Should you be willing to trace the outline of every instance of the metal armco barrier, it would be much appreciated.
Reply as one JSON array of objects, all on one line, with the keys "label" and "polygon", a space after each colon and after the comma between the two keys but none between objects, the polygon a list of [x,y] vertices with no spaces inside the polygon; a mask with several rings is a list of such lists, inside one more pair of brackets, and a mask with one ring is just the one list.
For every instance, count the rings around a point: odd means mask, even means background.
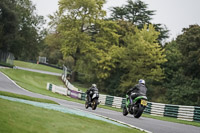
[{"label": "metal armco barrier", "polygon": [[70,97],[78,99],[80,99],[79,96],[80,92],[72,90],[68,90],[70,91]]},{"label": "metal armco barrier", "polygon": [[[189,106],[175,105],[159,103],[151,102],[149,102],[148,101],[147,106],[144,111],[144,113],[157,116],[164,116],[171,117],[183,120],[191,121],[195,121],[200,122],[200,107],[198,106]],[[118,97],[107,95],[99,94],[99,100],[101,105],[109,106],[111,107],[118,108],[122,108],[124,107],[126,102],[126,98]],[[62,79],[66,85],[69,93],[66,93],[70,96],[74,98],[77,98],[81,100],[86,100],[86,94],[82,92],[79,92],[77,88],[76,88],[68,81],[64,75],[63,74]],[[51,90],[51,86],[49,84],[49,90]],[[52,87],[52,90],[54,90],[54,87]],[[71,85],[68,85],[69,84]],[[71,87],[72,86],[74,87]]]},{"label": "metal armco barrier", "polygon": [[80,98],[79,96],[80,100],[84,100],[85,102],[86,98],[86,94],[81,92],[80,94]]},{"label": "metal armco barrier", "polygon": [[194,106],[188,106],[176,105],[164,104],[158,103],[148,102],[148,106],[145,108],[144,112],[152,115],[160,116],[164,116],[171,117],[183,120],[191,121],[195,121],[200,122],[200,107]]},{"label": "metal armco barrier", "polygon": [[[171,117],[183,120],[191,121],[195,121],[200,122],[200,107],[192,106],[187,106],[175,105],[165,104],[159,103],[149,102],[148,101],[147,106],[144,111],[144,113],[145,113],[156,116],[164,116]],[[112,96],[104,95],[100,94],[99,97],[100,104],[103,105],[112,107],[117,108],[123,108],[126,102],[126,99],[124,98]],[[86,94],[84,93],[80,93],[80,95],[81,95],[79,99],[81,100],[85,100],[86,96]]]},{"label": "metal armco barrier", "polygon": [[180,106],[178,112],[177,118],[180,119],[187,119],[189,121],[193,121],[193,118],[194,114],[193,116],[195,108],[193,107],[184,106]]},{"label": "metal armco barrier", "polygon": [[106,95],[104,95],[100,94],[99,96],[99,100],[101,105],[105,105],[106,103]]},{"label": "metal armco barrier", "polygon": [[105,105],[110,106],[112,107],[114,96],[106,96],[106,98]]},{"label": "metal armco barrier", "polygon": [[154,103],[152,101],[151,108],[151,114],[158,116],[164,116],[164,113],[165,109],[164,111],[165,105],[166,104]]},{"label": "metal armco barrier", "polygon": [[200,122],[200,107],[195,107],[193,120],[196,121]]},{"label": "metal armco barrier", "polygon": [[68,89],[69,88],[60,87],[50,83],[47,83],[47,90],[54,92],[52,93],[57,93],[63,95],[73,97],[71,98],[82,99],[80,98],[81,96],[81,92],[80,91],[76,91]]},{"label": "metal armco barrier", "polygon": [[165,105],[164,112],[164,116],[167,116],[177,118],[178,114],[179,106],[171,105]]},{"label": "metal armco barrier", "polygon": [[144,111],[145,113],[150,114],[151,114],[151,110],[152,106],[151,108],[152,105],[153,104],[149,102],[148,101],[147,106]]},{"label": "metal armco barrier", "polygon": [[122,106],[121,103],[122,105],[122,99],[124,98],[120,97],[114,97],[112,105],[112,107],[119,108],[123,107]]},{"label": "metal armco barrier", "polygon": [[57,93],[63,95],[67,95],[68,90],[69,89],[58,86],[55,85],[50,83],[47,83],[47,90],[54,92],[52,93]]},{"label": "metal armco barrier", "polygon": [[63,76],[61,77],[63,82],[64,82],[67,88],[71,90],[78,91],[78,88],[74,87],[67,79],[65,75],[61,75]]}]

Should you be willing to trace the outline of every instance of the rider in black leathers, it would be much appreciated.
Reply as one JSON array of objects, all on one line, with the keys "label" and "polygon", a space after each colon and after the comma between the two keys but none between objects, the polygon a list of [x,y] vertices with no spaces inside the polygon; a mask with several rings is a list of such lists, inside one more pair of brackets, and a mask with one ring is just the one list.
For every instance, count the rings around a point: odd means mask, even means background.
[{"label": "rider in black leathers", "polygon": [[[129,96],[129,99],[126,100],[128,100],[132,101],[130,100],[134,99],[139,96],[146,96],[147,89],[145,85],[145,81],[142,79],[140,79],[139,82],[139,84],[136,84],[134,87],[127,91],[127,95]],[[133,93],[131,97],[130,98],[131,93]]]},{"label": "rider in black leathers", "polygon": [[92,99],[91,99],[93,94],[94,94],[95,91],[98,91],[98,89],[96,85],[97,84],[92,84],[92,86],[86,91],[87,97],[88,102],[90,103]]}]

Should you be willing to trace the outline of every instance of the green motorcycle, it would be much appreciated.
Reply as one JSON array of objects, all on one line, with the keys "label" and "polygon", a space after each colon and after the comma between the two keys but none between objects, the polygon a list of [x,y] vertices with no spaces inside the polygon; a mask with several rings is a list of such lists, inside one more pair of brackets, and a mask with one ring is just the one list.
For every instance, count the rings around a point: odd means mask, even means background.
[{"label": "green motorcycle", "polygon": [[130,101],[128,94],[127,96],[126,94],[126,100],[127,98],[125,106],[123,108],[123,115],[125,116],[129,113],[133,115],[135,118],[139,118],[142,114],[147,105],[147,97],[145,96],[138,96],[135,98],[131,98],[136,96],[134,96],[135,94],[133,93],[130,95],[131,99]]}]

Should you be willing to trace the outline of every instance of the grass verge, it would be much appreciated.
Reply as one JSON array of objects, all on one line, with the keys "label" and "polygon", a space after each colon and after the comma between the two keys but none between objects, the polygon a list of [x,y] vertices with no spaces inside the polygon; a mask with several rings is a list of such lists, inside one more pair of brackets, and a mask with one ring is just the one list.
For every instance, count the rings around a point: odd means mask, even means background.
[{"label": "grass verge", "polygon": [[200,122],[190,121],[180,120],[175,118],[169,117],[163,117],[155,116],[147,114],[143,114],[142,116],[144,117],[156,119],[166,121],[177,123],[189,125],[191,125],[195,126],[200,127]]},{"label": "grass verge", "polygon": [[[149,114],[143,113],[142,116],[143,117],[151,118],[159,120],[171,122],[183,124],[196,126],[199,127],[200,127],[200,122],[191,121],[187,121],[174,118],[170,117],[162,116],[164,117],[158,116],[154,116]],[[120,112],[122,112],[122,109],[116,108],[111,107],[107,106],[100,105],[99,107],[115,111]]]},{"label": "grass verge", "polygon": [[[80,100],[74,99],[67,96],[63,96],[55,93],[49,92],[51,91],[46,90],[46,86],[47,82],[49,82],[55,84],[59,86],[61,85],[64,86],[64,84],[60,78],[60,77],[43,74],[36,73],[27,71],[10,69],[0,69],[0,71],[1,71],[7,75],[12,79],[19,85],[23,88],[29,90],[29,91],[45,95],[66,100],[80,103],[84,104],[85,102]],[[162,117],[154,116],[147,114],[143,114],[142,116],[155,119],[162,120],[166,121],[179,123],[183,124],[192,125],[200,127],[200,123],[198,122],[193,122],[175,119],[176,118],[166,117]],[[97,107],[99,107],[116,111],[121,112],[122,112],[122,109],[119,109],[107,106],[100,105]]]},{"label": "grass verge", "polygon": [[8,67],[13,68],[14,65],[9,64],[4,62],[0,62],[0,66]]},{"label": "grass verge", "polygon": [[55,102],[50,100],[37,98],[27,96],[23,95],[16,94],[2,91],[0,91],[0,95],[12,97],[16,98],[20,98],[21,99],[33,101],[46,103],[57,104],[59,104]]},{"label": "grass verge", "polygon": [[71,97],[61,95],[56,93],[52,93],[52,92],[46,89],[47,83],[48,82],[54,84],[58,86],[65,86],[62,80],[61,81],[61,77],[44,74],[37,73],[33,72],[16,69],[0,69],[0,71],[7,75],[9,77],[13,80],[20,86],[25,89],[30,91],[33,92],[49,96],[66,100],[71,101],[72,101],[84,104],[84,101],[79,100],[71,98]]},{"label": "grass verge", "polygon": [[17,66],[27,68],[40,70],[52,72],[58,73],[62,73],[62,70],[47,66],[39,64],[37,64],[26,62],[15,60],[14,61],[14,65]]},{"label": "grass verge", "polygon": [[86,85],[76,82],[72,82],[73,85],[83,92],[86,92],[87,90],[90,86]]},{"label": "grass verge", "polygon": [[105,122],[97,120],[95,120],[84,117],[73,115],[63,113],[56,111],[36,107],[22,103],[12,102],[7,100],[1,99],[0,100],[1,109],[0,112],[0,124],[1,122],[0,131],[1,133],[6,132],[12,132],[19,133],[30,132],[39,133],[44,132],[53,133],[57,132],[62,133],[70,132],[77,133],[114,133],[118,132],[123,133],[128,133],[132,132],[137,133],[141,133],[141,131],[134,129],[123,127],[118,126]]}]

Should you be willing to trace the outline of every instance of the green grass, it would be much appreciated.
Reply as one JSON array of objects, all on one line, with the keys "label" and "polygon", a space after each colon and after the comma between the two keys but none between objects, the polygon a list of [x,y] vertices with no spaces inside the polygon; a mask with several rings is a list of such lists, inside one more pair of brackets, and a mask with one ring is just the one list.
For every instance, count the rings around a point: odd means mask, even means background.
[{"label": "green grass", "polygon": [[27,71],[16,69],[0,69],[0,71],[1,71],[11,78],[13,80],[19,85],[28,90],[34,92],[44,93],[49,92],[46,90],[47,82],[49,82],[59,86],[65,86],[61,79],[61,77],[50,75],[44,74],[33,72]]},{"label": "green grass", "polygon": [[[19,85],[23,88],[33,92],[58,98],[70,101],[72,101],[84,104],[85,102],[80,100],[74,99],[67,96],[63,96],[52,92],[47,90],[46,89],[47,82],[49,82],[59,86],[64,86],[64,84],[61,79],[61,77],[54,76],[43,74],[26,71],[21,70],[7,69],[0,69],[0,71],[1,71],[7,75],[12,79]],[[200,127],[200,123],[198,122],[193,122],[175,119],[176,118],[166,117],[159,117],[146,114],[143,114],[144,118],[145,117],[162,120],[166,121],[179,123],[197,126]],[[116,111],[121,112],[122,112],[122,109],[119,109],[111,107],[101,105],[97,106],[99,107]]]},{"label": "green grass", "polygon": [[95,120],[84,117],[74,115],[63,113],[56,111],[36,107],[22,103],[12,102],[7,100],[1,99],[0,100],[0,104],[1,108],[0,113],[0,124],[1,122],[0,131],[2,133],[8,133],[12,132],[19,133],[26,133],[30,132],[39,133],[45,133],[43,132],[50,133],[67,133],[65,132],[74,133],[117,133],[115,132],[124,133],[128,133],[132,132],[137,133],[141,133],[141,131],[135,129],[117,126],[109,123],[97,120]]},{"label": "green grass", "polygon": [[[190,121],[180,120],[175,118],[169,117],[154,116],[149,114],[143,113],[142,116],[143,117],[151,118],[165,121],[173,122],[183,124],[191,125],[195,126],[200,127],[200,122]],[[99,107],[100,107],[111,110],[119,112],[122,112],[122,109],[116,108],[111,107],[107,106],[100,105]]]},{"label": "green grass", "polygon": [[0,95],[12,97],[16,98],[20,98],[21,99],[33,101],[46,103],[57,104],[59,104],[55,102],[47,99],[43,99],[31,97],[23,95],[16,94],[2,91],[0,91]]},{"label": "green grass", "polygon": [[14,65],[9,64],[4,62],[0,62],[0,66],[11,67],[11,69]]},{"label": "green grass", "polygon": [[83,104],[86,102],[72,98],[68,96],[64,96],[56,93],[52,93],[52,92],[46,89],[47,83],[48,82],[54,84],[58,86],[62,86],[65,87],[65,86],[62,80],[61,81],[61,77],[44,74],[43,74],[27,71],[15,69],[0,69],[0,71],[7,75],[9,77],[13,80],[20,86],[25,89],[30,91],[33,92],[49,96],[66,100],[76,102]]},{"label": "green grass", "polygon": [[190,121],[180,120],[175,118],[169,117],[163,117],[155,116],[147,114],[144,114],[141,116],[155,119],[166,121],[177,123],[189,125],[191,125],[195,126],[200,127],[200,122]]},{"label": "green grass", "polygon": [[[43,65],[39,64],[37,64],[26,62],[15,60],[14,61],[14,65],[17,66],[27,68],[41,70],[52,72],[58,73],[62,73],[64,71],[59,69],[58,69]],[[79,82],[73,82],[72,84],[76,87],[83,92],[87,92],[86,91],[90,86],[78,83]]]},{"label": "green grass", "polygon": [[77,88],[83,92],[86,92],[87,90],[90,86],[76,82],[72,82],[73,85]]},{"label": "green grass", "polygon": [[7,75],[9,77],[13,80],[20,86],[25,89],[30,91],[33,92],[49,96],[66,100],[71,101],[78,102],[84,104],[84,101],[79,100],[71,98],[71,97],[61,95],[56,93],[52,93],[52,92],[46,89],[47,83],[48,82],[54,84],[58,86],[65,86],[62,80],[61,81],[61,77],[44,74],[43,74],[27,71],[15,69],[0,69],[0,71]]},{"label": "green grass", "polygon": [[27,68],[40,70],[52,72],[58,73],[62,73],[62,70],[47,66],[39,64],[30,63],[16,60],[14,60],[14,65],[17,66]]}]

